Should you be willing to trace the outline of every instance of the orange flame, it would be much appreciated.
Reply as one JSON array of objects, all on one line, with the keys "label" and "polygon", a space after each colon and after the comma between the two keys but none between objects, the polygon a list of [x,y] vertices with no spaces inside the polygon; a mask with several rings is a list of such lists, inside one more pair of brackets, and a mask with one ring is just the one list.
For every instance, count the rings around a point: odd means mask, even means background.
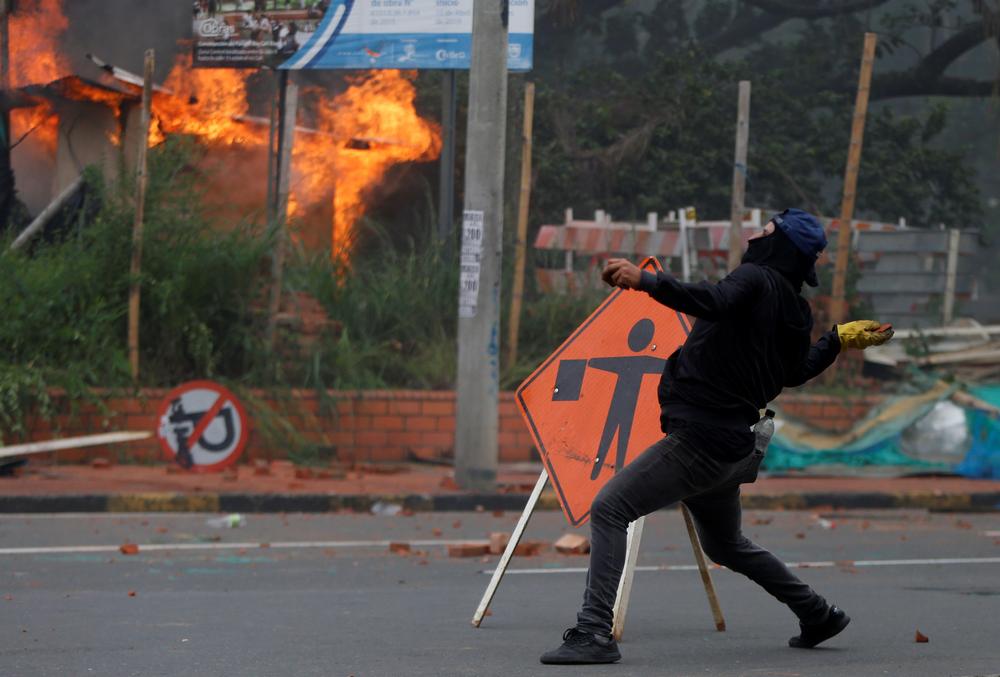
[{"label": "orange flame", "polygon": [[178,56],[163,87],[172,93],[154,95],[153,108],[160,133],[176,133],[196,136],[203,142],[222,145],[239,144],[266,145],[268,130],[264,128],[248,125],[238,120],[248,112],[246,80],[252,72],[227,69],[192,69],[190,53]]},{"label": "orange flame", "polygon": [[[376,71],[353,80],[347,91],[332,99],[317,97],[313,112],[317,128],[312,132],[299,130],[293,144],[293,173],[289,217],[334,196],[332,238],[334,257],[346,262],[355,240],[354,226],[365,211],[366,192],[380,181],[389,167],[400,162],[436,159],[441,149],[439,126],[419,117],[415,109],[414,74],[395,71]],[[244,116],[248,113],[246,80],[251,72],[225,69],[192,69],[190,55],[179,56],[164,86],[172,93],[154,96],[153,110],[156,118],[150,143],[161,142],[165,133],[191,134],[208,144],[220,146],[239,144],[265,147],[269,138],[266,125],[246,123]]]},{"label": "orange flame", "polygon": [[[46,84],[61,77],[69,72],[68,62],[58,49],[58,42],[68,26],[68,21],[62,11],[62,0],[20,0],[17,4],[17,11],[11,15],[9,21],[11,86],[16,88],[32,84]],[[11,114],[12,137],[15,142],[25,134],[34,129],[33,137],[42,142],[47,149],[55,150],[58,121],[48,104],[29,109],[15,109]]]},{"label": "orange flame", "polygon": [[392,165],[403,162],[434,159],[439,155],[441,147],[440,129],[435,123],[419,118],[414,105],[416,93],[412,80],[416,73],[382,70],[353,79],[349,88],[333,100],[319,100],[315,111],[318,129],[327,135],[297,135],[293,153],[297,178],[295,189],[307,195],[314,195],[334,186],[332,240],[334,257],[346,262],[355,241],[354,226],[365,210],[365,193],[377,184]]},{"label": "orange flame", "polygon": [[[311,98],[316,130],[298,130],[293,146],[293,173],[288,215],[300,217],[334,196],[331,236],[334,257],[346,263],[356,238],[355,224],[364,213],[366,196],[392,165],[403,162],[436,159],[441,149],[439,126],[420,117],[415,108],[414,72],[375,71],[351,80],[348,90],[331,99],[320,95]],[[190,55],[179,55],[162,91],[154,94],[150,144],[162,142],[167,134],[190,134],[209,146],[267,147],[269,127],[248,118],[247,79],[254,71],[223,69],[193,69]],[[11,22],[13,85],[46,84],[69,73],[69,65],[58,49],[58,41],[69,25],[59,0],[21,0]],[[19,136],[41,122],[45,142],[54,149],[58,122],[47,105],[14,112],[14,133]],[[119,112],[122,96],[75,81],[64,84],[64,96],[103,103]]]}]

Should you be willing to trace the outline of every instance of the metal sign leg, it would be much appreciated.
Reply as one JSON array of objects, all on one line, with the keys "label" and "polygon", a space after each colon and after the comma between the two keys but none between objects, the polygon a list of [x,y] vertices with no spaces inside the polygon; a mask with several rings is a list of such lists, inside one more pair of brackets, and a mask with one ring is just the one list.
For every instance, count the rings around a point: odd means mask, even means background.
[{"label": "metal sign leg", "polygon": [[520,517],[511,535],[509,542],[494,571],[491,579],[471,622],[474,627],[479,627],[486,613],[501,580],[527,525],[535,506],[548,479],[547,471],[543,469]]},{"label": "metal sign leg", "polygon": [[708,599],[717,630],[721,632],[726,630],[725,622],[705,559],[691,515],[686,506],[682,502],[681,510],[692,546],[698,568]]},{"label": "metal sign leg", "polygon": [[644,516],[629,525],[627,535],[626,558],[624,569],[619,585],[616,600],[613,611],[613,635],[616,640],[621,640],[627,611],[645,518]]}]

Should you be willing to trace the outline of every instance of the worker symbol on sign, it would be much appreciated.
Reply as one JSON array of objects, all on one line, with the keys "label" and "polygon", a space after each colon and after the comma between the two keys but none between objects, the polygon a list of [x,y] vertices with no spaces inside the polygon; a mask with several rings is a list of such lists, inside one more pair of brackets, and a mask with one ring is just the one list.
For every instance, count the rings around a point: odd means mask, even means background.
[{"label": "worker symbol on sign", "polygon": [[[619,357],[602,357],[583,360],[567,359],[560,362],[552,401],[578,401],[581,392],[586,367],[618,375],[591,475],[591,480],[597,480],[613,442],[617,438],[614,468],[617,474],[624,466],[643,377],[648,374],[661,374],[667,360],[647,355],[631,355]],[[640,353],[648,347],[654,337],[655,325],[651,319],[643,318],[634,324],[628,335],[628,346],[635,353]]]},{"label": "worker symbol on sign", "polygon": [[221,385],[207,381],[195,381],[180,386],[167,395],[160,407],[159,426],[157,432],[161,446],[181,467],[199,470],[218,470],[234,463],[243,451],[247,443],[249,424],[245,411],[233,394]]}]

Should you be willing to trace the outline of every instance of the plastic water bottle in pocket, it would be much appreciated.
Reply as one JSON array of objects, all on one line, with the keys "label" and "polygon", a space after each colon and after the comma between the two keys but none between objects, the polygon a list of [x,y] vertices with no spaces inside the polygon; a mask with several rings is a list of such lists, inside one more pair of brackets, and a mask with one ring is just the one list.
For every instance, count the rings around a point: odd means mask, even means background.
[{"label": "plastic water bottle in pocket", "polygon": [[775,430],[774,421],[775,412],[767,408],[763,417],[755,424],[753,428],[755,435],[755,453],[762,455],[766,454],[767,448]]}]

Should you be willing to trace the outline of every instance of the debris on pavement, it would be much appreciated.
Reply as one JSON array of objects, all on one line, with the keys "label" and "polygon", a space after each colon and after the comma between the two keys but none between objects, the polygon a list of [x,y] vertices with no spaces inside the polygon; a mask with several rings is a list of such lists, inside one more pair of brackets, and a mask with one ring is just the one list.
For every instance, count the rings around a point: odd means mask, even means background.
[{"label": "debris on pavement", "polygon": [[132,543],[125,543],[120,546],[120,552],[124,555],[135,555],[139,553],[139,545]]},{"label": "debris on pavement", "polygon": [[406,542],[391,542],[389,545],[389,551],[392,553],[402,555],[406,555],[410,554],[412,549],[410,544]]},{"label": "debris on pavement", "polygon": [[929,638],[917,629],[915,635],[915,643],[925,643],[929,642]]},{"label": "debris on pavement", "polygon": [[227,528],[231,529],[238,528],[245,526],[246,522],[245,518],[240,513],[235,513],[227,515],[209,519],[205,523],[207,527],[214,528],[223,529]]},{"label": "debris on pavement", "polygon": [[510,538],[510,534],[505,532],[492,532],[489,536],[489,552],[495,555],[502,554],[509,542]]},{"label": "debris on pavement", "polygon": [[567,555],[577,555],[588,554],[590,551],[590,544],[589,539],[581,535],[572,533],[566,533],[554,542],[554,547],[557,552]]},{"label": "debris on pavement", "polygon": [[403,506],[393,503],[389,503],[381,501],[378,501],[373,504],[370,511],[373,515],[386,516],[395,516],[400,514],[403,510]]},{"label": "debris on pavement", "polygon": [[474,557],[480,557],[489,553],[490,549],[490,544],[484,541],[482,542],[469,542],[447,545],[448,556],[453,558]]},{"label": "debris on pavement", "polygon": [[514,555],[526,557],[535,556],[541,553],[547,546],[547,544],[541,541],[520,541],[514,550]]}]

